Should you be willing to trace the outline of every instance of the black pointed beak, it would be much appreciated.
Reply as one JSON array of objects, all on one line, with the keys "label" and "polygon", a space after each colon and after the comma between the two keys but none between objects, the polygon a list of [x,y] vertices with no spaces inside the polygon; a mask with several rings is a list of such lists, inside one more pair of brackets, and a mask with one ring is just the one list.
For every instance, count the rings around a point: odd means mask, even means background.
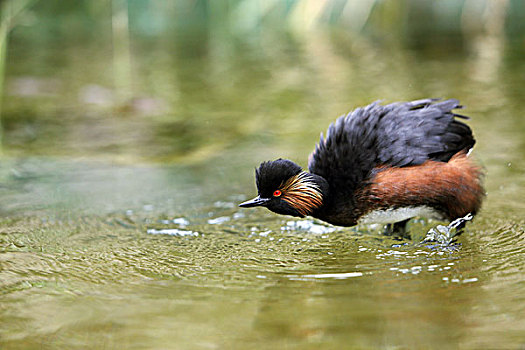
[{"label": "black pointed beak", "polygon": [[259,206],[264,206],[269,200],[270,202],[270,198],[262,198],[259,196],[256,197],[256,198],[246,201],[240,204],[239,203],[239,207],[246,207],[244,208]]}]

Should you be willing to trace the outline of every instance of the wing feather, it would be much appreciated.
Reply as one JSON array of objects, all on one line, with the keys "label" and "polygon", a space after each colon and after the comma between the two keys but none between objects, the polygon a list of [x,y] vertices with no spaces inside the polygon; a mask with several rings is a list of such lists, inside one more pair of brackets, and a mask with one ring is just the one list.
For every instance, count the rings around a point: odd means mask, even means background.
[{"label": "wing feather", "polygon": [[339,185],[351,188],[367,179],[375,167],[382,166],[404,167],[421,164],[427,160],[436,160],[446,162],[455,154],[462,150],[469,150],[475,143],[470,127],[455,118],[468,119],[468,117],[453,113],[452,110],[462,108],[458,100],[452,99],[441,101],[437,99],[424,99],[413,101],[381,105],[376,102],[342,116],[329,126],[325,137],[321,134],[320,141],[309,158],[309,171]]}]

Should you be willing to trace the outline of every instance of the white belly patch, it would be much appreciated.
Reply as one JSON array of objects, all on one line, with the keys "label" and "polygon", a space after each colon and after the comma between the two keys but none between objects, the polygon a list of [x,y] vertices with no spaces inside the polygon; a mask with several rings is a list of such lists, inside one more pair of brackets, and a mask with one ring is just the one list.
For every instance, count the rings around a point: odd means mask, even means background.
[{"label": "white belly patch", "polygon": [[434,219],[443,219],[443,216],[433,208],[426,206],[419,206],[417,207],[408,207],[392,209],[378,210],[370,212],[363,216],[358,220],[358,224],[384,224],[397,222],[412,218],[418,216]]}]

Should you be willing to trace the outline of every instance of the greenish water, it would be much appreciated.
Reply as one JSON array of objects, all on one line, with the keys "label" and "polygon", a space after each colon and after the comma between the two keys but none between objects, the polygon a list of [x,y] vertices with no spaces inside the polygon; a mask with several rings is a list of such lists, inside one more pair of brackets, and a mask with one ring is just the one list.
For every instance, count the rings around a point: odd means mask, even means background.
[{"label": "greenish water", "polygon": [[[274,14],[255,26],[232,15],[228,27],[213,17],[199,18],[199,6],[169,12],[174,22],[169,35],[138,15],[138,3],[131,2],[132,74],[114,72],[109,18],[97,17],[105,8],[85,5],[96,20],[85,25],[96,30],[84,33],[65,14],[49,24],[37,16],[12,32],[6,66],[6,90],[2,106],[3,146],[0,162],[0,345],[4,349],[59,348],[257,349],[426,348],[521,348],[525,346],[525,118],[523,45],[493,34],[461,32],[461,37],[423,31],[422,27],[404,28],[373,21],[366,36],[339,25],[298,29]],[[262,161],[285,156],[304,165],[320,134],[337,116],[378,99],[388,102],[427,97],[454,97],[462,100],[477,140],[474,156],[485,167],[487,196],[482,210],[453,248],[437,248],[382,236],[376,227],[339,228],[310,220],[278,216],[262,209],[242,210],[236,205],[255,194],[253,169]],[[413,221],[411,228],[414,237],[422,237],[436,222]],[[384,4],[381,11],[395,18],[395,8]],[[38,3],[34,13],[44,16],[49,9]],[[117,86],[131,84],[131,99]],[[83,43],[71,34],[71,24]],[[426,32],[431,43],[421,39]]]}]

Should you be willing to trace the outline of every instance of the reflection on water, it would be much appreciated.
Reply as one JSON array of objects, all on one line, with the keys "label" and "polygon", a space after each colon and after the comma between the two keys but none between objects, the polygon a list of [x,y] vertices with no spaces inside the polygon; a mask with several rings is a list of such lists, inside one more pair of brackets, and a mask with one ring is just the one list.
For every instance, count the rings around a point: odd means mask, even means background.
[{"label": "reflection on water", "polygon": [[[525,344],[525,290],[523,285],[525,260],[525,173],[523,73],[520,9],[516,2],[448,2],[431,5],[418,2],[267,2],[238,1],[224,7],[217,2],[200,1],[174,4],[129,2],[130,45],[113,54],[112,37],[126,35],[106,28],[112,19],[97,2],[53,8],[53,1],[37,3],[11,32],[7,63],[6,92],[2,106],[3,145],[0,166],[0,348],[214,348],[243,349],[394,348],[519,348]],[[255,194],[253,169],[262,161],[286,156],[304,165],[320,134],[337,116],[381,98],[387,102],[427,97],[456,97],[462,101],[478,142],[473,153],[486,169],[487,199],[480,214],[470,223],[454,247],[419,243],[436,223],[413,219],[409,227],[413,240],[381,236],[379,226],[340,228],[313,220],[278,216],[263,209],[243,210],[236,205]],[[132,76],[124,70],[113,72],[114,60],[124,60],[131,56]]]},{"label": "reflection on water", "polygon": [[[497,218],[484,213],[469,224],[457,247],[448,249],[380,235],[380,227],[339,228],[309,219],[294,220],[262,210],[245,211],[235,205],[246,198],[235,194],[237,185],[224,182],[221,190],[204,179],[194,178],[206,196],[183,190],[189,182],[183,175],[187,168],[100,166],[87,177],[79,176],[94,164],[58,162],[41,177],[27,169],[43,169],[39,161],[26,161],[1,171],[25,169],[24,182],[8,181],[9,201],[17,203],[2,220],[0,265],[2,309],[2,342],[7,347],[34,346],[65,347],[77,344],[99,347],[170,347],[174,343],[187,347],[256,348],[343,346],[349,342],[360,347],[382,347],[393,344],[410,347],[432,344],[448,347],[478,348],[495,344],[509,347],[522,341],[523,288],[524,222],[517,218]],[[422,238],[433,223],[416,221],[409,227]],[[49,203],[26,201],[28,194],[50,199]],[[501,342],[503,332],[511,335]],[[103,205],[109,199],[114,205]],[[138,177],[122,175],[136,173]]]}]

